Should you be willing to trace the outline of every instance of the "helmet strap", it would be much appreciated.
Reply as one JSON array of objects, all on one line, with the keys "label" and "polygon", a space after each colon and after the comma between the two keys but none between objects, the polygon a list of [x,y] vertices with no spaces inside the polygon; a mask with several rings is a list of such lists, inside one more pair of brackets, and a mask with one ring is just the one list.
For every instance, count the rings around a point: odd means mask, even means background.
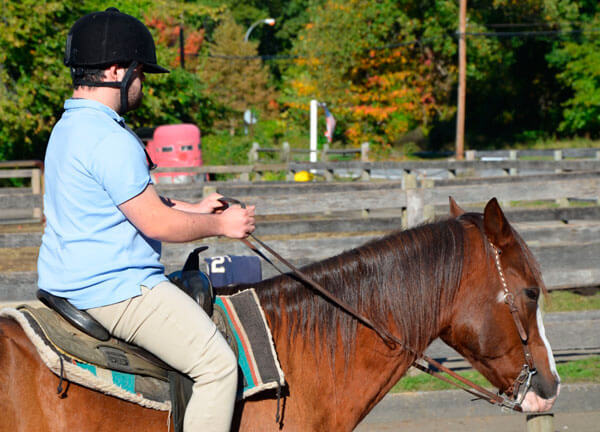
[{"label": "helmet strap", "polygon": [[81,79],[76,79],[72,82],[77,86],[98,87],[108,87],[120,89],[120,97],[121,105],[118,114],[122,115],[127,112],[128,106],[128,90],[132,82],[133,75],[135,68],[140,64],[136,61],[132,61],[127,70],[122,81],[112,81],[98,82],[88,81]]},{"label": "helmet strap", "polygon": [[72,82],[76,86],[97,87],[105,87],[120,88],[121,86],[121,82],[100,82],[86,81],[81,79],[77,79]]},{"label": "helmet strap", "polygon": [[121,115],[127,112],[128,108],[128,90],[132,82],[133,74],[135,69],[138,65],[138,61],[133,61],[129,66],[121,83],[120,87],[121,105],[119,112],[120,116]]}]

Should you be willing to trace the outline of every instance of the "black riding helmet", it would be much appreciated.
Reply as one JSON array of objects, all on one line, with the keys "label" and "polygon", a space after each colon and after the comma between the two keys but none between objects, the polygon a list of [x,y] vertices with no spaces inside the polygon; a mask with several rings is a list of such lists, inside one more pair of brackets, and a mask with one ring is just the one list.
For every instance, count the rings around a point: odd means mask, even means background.
[{"label": "black riding helmet", "polygon": [[[65,53],[64,64],[70,66],[74,84],[79,85],[98,87],[111,87],[120,88],[121,94],[121,113],[127,112],[127,91],[131,82],[134,69],[141,64],[145,73],[168,73],[169,71],[157,64],[154,41],[150,32],[142,22],[132,16],[122,13],[117,9],[112,7],[103,12],[95,12],[84,16],[75,22],[68,33]],[[122,82],[92,82],[83,80],[83,69],[88,68],[100,69],[114,64],[128,65],[128,69]]]}]

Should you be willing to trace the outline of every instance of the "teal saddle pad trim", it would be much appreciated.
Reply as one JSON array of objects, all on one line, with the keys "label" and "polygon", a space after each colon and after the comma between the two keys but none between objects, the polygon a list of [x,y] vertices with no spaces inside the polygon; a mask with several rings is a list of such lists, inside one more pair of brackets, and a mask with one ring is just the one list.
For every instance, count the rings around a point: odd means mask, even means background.
[{"label": "teal saddle pad trim", "polygon": [[[103,378],[107,379],[114,384],[118,386],[124,390],[134,394],[136,394],[136,375],[110,370],[110,375],[106,374],[103,374]],[[98,368],[93,365],[76,361],[75,364],[81,368],[87,370],[96,376],[98,376]]]}]

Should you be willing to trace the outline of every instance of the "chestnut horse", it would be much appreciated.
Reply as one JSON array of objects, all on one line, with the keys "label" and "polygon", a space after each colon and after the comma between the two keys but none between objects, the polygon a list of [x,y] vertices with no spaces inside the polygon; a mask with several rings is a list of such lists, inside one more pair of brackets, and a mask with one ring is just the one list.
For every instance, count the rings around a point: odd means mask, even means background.
[{"label": "chestnut horse", "polygon": [[[516,315],[526,331],[535,371],[522,405],[525,411],[541,411],[550,409],[559,391],[559,379],[538,308],[538,298],[545,290],[536,261],[522,239],[509,224],[494,198],[487,205],[483,214],[465,213],[451,201],[452,218],[391,234],[339,255],[305,267],[303,271],[342,300],[403,341],[410,350],[393,349],[373,331],[290,275],[282,275],[254,285],[270,326],[287,383],[282,396],[280,423],[274,422],[279,403],[272,394],[256,396],[237,405],[232,429],[242,431],[351,431],[405,373],[415,358],[414,352],[422,352],[438,336],[465,357],[500,391],[511,396],[513,383],[524,365],[524,345],[505,301],[503,279],[517,309]],[[167,431],[168,413],[154,411],[72,384],[65,399],[56,396],[57,378],[41,362],[36,352],[18,325],[10,320],[0,319],[0,431]]]}]

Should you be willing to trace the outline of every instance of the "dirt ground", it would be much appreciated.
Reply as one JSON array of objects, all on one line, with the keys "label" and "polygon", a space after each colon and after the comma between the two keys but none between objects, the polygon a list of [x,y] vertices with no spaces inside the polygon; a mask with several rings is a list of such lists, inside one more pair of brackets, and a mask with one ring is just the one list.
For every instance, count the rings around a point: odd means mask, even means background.
[{"label": "dirt ground", "polygon": [[42,225],[39,223],[30,223],[16,224],[10,223],[8,224],[0,223],[0,234],[7,233],[15,233],[24,232],[22,233],[31,232],[42,232]]},{"label": "dirt ground", "polygon": [[[360,432],[388,432],[392,431],[405,432],[494,432],[539,432],[535,429],[528,429],[525,415],[504,415],[506,416],[472,417],[445,419],[430,419],[414,420],[382,424],[372,424],[363,422],[355,431]],[[581,413],[555,413],[554,418],[554,425],[553,432],[600,432],[600,412],[583,412]]]},{"label": "dirt ground", "polygon": [[22,247],[20,248],[0,248],[0,272],[6,273],[9,272],[36,271],[37,269],[37,265],[38,247]]}]

